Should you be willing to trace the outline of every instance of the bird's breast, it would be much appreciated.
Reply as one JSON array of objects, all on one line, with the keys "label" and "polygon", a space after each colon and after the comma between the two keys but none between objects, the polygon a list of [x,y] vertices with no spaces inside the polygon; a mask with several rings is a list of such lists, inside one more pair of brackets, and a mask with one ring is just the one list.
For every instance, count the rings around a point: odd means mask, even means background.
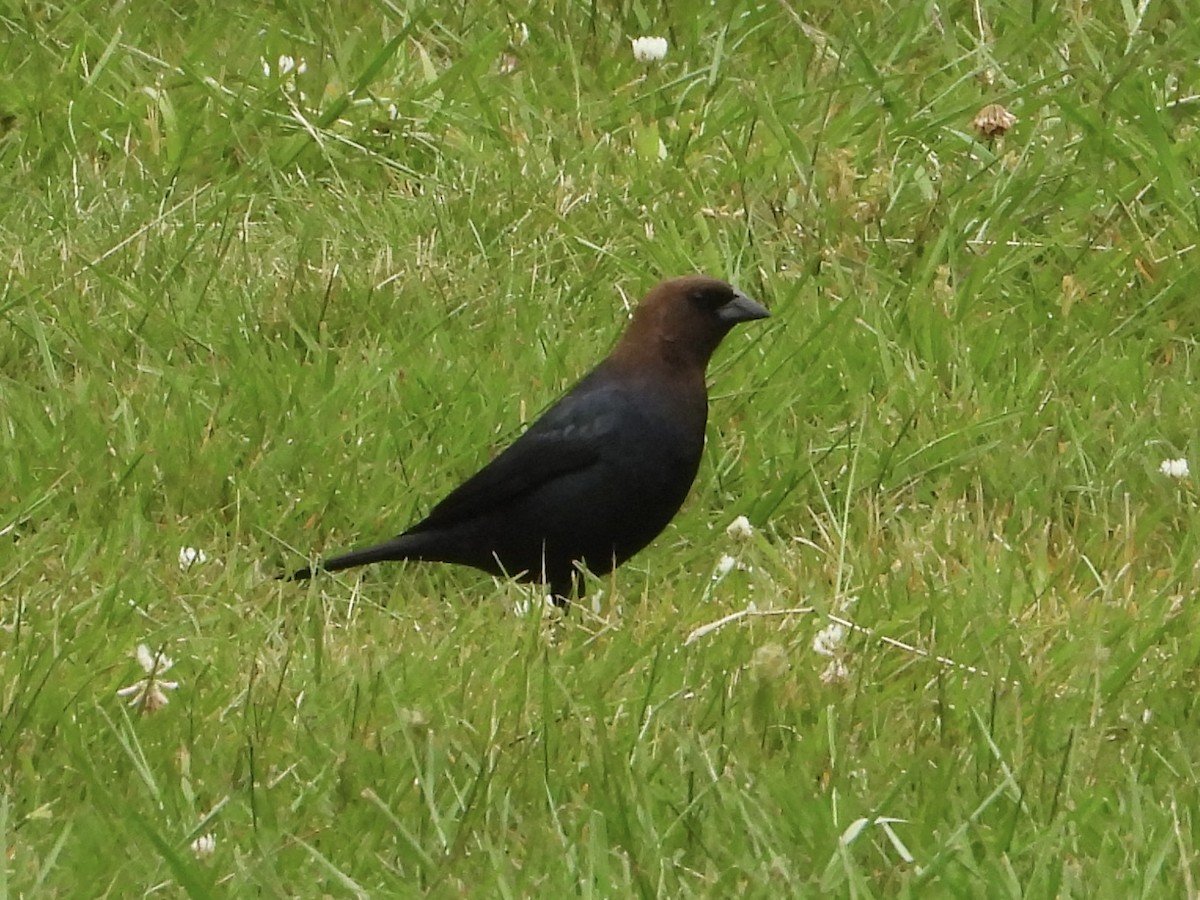
[{"label": "bird's breast", "polygon": [[629,399],[627,408],[620,416],[616,416],[606,431],[604,455],[616,471],[625,475],[617,481],[632,482],[631,486],[653,495],[685,493],[695,475],[703,451],[706,404],[700,404],[698,408],[672,395],[658,396],[641,391]]}]

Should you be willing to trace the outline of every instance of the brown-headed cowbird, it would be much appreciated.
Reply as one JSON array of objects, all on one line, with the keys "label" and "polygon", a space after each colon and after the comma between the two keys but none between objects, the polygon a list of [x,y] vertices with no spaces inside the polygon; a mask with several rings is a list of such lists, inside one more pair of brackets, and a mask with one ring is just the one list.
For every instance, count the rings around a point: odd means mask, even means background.
[{"label": "brown-headed cowbird", "polygon": [[[724,336],[737,323],[769,316],[766,309],[725,282],[704,276],[688,276],[660,282],[639,304],[628,327],[607,358],[562,397],[507,448],[434,507],[424,520],[384,543],[324,560],[319,568],[329,572],[384,560],[423,560],[469,565],[490,573],[546,583],[557,603],[564,604],[581,588],[579,564],[596,575],[605,574],[638,552],[662,531],[681,506],[698,470],[704,441],[707,412],[706,365]],[[291,578],[308,579],[314,571],[304,567]]]}]

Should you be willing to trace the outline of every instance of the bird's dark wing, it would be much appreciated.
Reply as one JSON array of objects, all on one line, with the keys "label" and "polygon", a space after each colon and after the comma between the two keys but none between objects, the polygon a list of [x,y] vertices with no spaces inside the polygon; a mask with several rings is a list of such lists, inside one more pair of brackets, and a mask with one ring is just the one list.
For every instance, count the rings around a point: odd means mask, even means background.
[{"label": "bird's dark wing", "polygon": [[471,519],[492,514],[555,480],[597,464],[607,437],[618,425],[623,397],[614,387],[593,384],[595,372],[554,405],[510,446],[436,505],[427,517],[409,531],[416,532],[447,527]]}]

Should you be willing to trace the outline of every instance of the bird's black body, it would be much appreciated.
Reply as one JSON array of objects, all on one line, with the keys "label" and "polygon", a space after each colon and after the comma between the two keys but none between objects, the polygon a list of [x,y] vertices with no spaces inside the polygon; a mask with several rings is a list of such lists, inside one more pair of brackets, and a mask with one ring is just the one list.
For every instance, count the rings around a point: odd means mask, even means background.
[{"label": "bird's black body", "polygon": [[[386,560],[419,560],[463,564],[496,574],[543,582],[562,601],[576,593],[579,564],[596,574],[607,573],[643,548],[666,527],[684,501],[697,472],[703,448],[707,406],[704,367],[723,336],[735,323],[768,315],[767,311],[723,282],[697,276],[663,282],[641,303],[627,332],[610,355],[539,418],[516,441],[434,507],[425,519],[388,542],[326,560],[319,568],[330,571]],[[298,580],[312,576],[307,567],[292,575]]]}]

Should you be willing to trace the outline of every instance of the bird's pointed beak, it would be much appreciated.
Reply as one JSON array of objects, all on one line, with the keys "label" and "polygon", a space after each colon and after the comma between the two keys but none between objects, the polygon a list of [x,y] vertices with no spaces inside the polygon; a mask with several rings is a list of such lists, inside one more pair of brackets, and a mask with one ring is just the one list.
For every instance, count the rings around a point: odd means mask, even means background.
[{"label": "bird's pointed beak", "polygon": [[733,299],[717,309],[717,315],[720,320],[731,325],[743,322],[770,317],[769,311],[760,304],[740,291],[735,291]]}]

